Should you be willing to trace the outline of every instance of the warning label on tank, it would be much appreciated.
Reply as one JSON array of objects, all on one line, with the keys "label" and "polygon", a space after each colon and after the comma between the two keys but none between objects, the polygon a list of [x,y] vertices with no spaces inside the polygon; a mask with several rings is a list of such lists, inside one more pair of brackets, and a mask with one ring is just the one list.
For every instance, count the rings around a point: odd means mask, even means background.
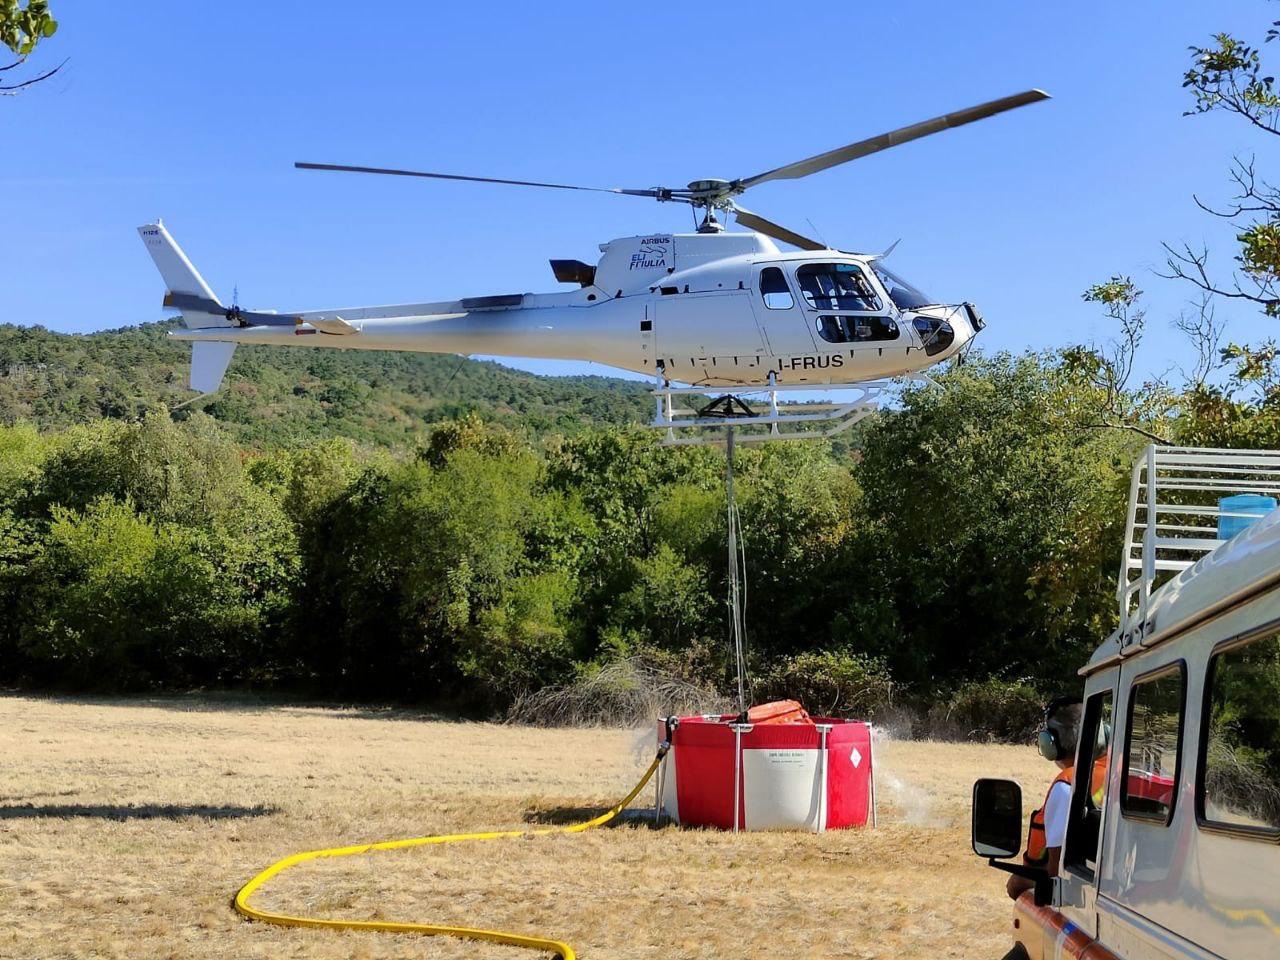
[{"label": "warning label on tank", "polygon": [[759,750],[754,752],[762,754],[772,766],[804,766],[811,758],[812,751],[800,750]]}]

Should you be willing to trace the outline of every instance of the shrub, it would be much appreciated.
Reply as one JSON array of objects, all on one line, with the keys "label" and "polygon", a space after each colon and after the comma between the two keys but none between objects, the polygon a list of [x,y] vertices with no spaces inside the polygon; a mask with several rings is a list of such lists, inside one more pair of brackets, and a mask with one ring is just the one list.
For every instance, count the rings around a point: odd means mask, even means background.
[{"label": "shrub", "polygon": [[81,512],[57,506],[43,548],[28,564],[18,599],[19,643],[35,678],[84,688],[131,689],[242,680],[247,662],[258,664],[272,655],[261,643],[265,619],[270,616],[273,599],[256,589],[285,574],[272,571],[270,551],[261,545],[241,545],[231,538],[170,523],[156,523],[137,513],[131,502],[120,503],[103,497]]},{"label": "shrub", "polygon": [[1280,786],[1269,756],[1262,752],[1232,744],[1223,734],[1219,724],[1213,725],[1208,746],[1207,767],[1205,775],[1205,791],[1218,809],[1231,811],[1237,817],[1243,816],[1261,823],[1275,823],[1280,821]]},{"label": "shrub", "polygon": [[783,699],[797,699],[811,714],[824,716],[851,715],[861,718],[873,717],[891,706],[893,685],[884,661],[844,651],[818,651],[797,654],[785,659],[762,675],[753,685],[753,698],[756,702]]},{"label": "shrub", "polygon": [[575,581],[564,573],[550,572],[513,578],[506,586],[499,602],[475,611],[472,623],[460,626],[461,642],[454,662],[462,676],[471,681],[470,700],[489,709],[509,702],[521,691],[543,686],[571,674],[572,640],[567,633],[568,611],[574,600]]},{"label": "shrub", "polygon": [[1021,743],[1029,743],[1043,722],[1045,697],[1026,680],[1011,681],[992,678],[963,684],[945,701],[936,705],[929,711],[927,733],[930,738],[949,740],[970,740]]},{"label": "shrub", "polygon": [[614,599],[611,620],[625,635],[640,638],[648,644],[670,650],[679,650],[694,638],[705,637],[714,633],[721,610],[707,587],[705,570],[685,561],[668,544],[660,544],[651,556],[631,560],[632,585]]}]

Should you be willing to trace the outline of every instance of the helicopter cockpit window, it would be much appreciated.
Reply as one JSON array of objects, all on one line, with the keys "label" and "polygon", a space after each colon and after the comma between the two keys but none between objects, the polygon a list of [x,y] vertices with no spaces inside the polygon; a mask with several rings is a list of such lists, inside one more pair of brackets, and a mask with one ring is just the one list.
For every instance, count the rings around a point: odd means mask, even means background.
[{"label": "helicopter cockpit window", "polygon": [[766,307],[770,309],[783,310],[791,309],[794,305],[794,299],[781,269],[774,267],[769,267],[762,270],[760,277],[760,289]]},{"label": "helicopter cockpit window", "polygon": [[883,309],[882,300],[861,268],[855,264],[804,264],[797,269],[797,277],[806,302],[809,307],[816,309],[860,311],[873,312]]},{"label": "helicopter cockpit window", "polygon": [[850,316],[822,315],[817,318],[816,326],[819,334],[824,340],[834,343],[862,342],[894,340],[898,338],[899,330],[897,323],[889,316]]},{"label": "helicopter cockpit window", "polygon": [[889,294],[890,298],[899,309],[906,311],[937,304],[936,300],[931,298],[891,271],[878,261],[873,261],[872,268]]}]

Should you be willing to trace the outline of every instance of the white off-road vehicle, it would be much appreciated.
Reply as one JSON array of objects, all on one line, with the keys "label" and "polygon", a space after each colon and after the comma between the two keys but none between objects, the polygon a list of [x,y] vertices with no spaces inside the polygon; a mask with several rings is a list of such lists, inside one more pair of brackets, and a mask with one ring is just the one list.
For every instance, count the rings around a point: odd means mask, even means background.
[{"label": "white off-road vehicle", "polygon": [[[1020,787],[1011,781],[979,780],[974,789],[973,844],[994,866],[1038,881],[1013,907],[1014,955],[1036,960],[1200,960],[1277,960],[1280,956],[1280,509],[1280,452],[1150,447],[1134,468],[1119,586],[1120,625],[1082,669],[1084,705],[1068,824],[1058,876],[1004,860],[1020,855],[1023,813]],[[1106,766],[1105,785],[1090,784],[1094,765]]]}]

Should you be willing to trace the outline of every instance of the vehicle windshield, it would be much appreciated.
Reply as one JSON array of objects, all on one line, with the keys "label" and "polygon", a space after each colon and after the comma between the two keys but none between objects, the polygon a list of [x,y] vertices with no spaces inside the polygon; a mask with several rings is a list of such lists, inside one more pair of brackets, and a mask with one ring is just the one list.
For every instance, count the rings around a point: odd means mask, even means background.
[{"label": "vehicle windshield", "polygon": [[931,298],[884,266],[881,261],[875,260],[871,265],[874,272],[886,289],[892,302],[901,310],[911,310],[939,303],[936,299]]}]

